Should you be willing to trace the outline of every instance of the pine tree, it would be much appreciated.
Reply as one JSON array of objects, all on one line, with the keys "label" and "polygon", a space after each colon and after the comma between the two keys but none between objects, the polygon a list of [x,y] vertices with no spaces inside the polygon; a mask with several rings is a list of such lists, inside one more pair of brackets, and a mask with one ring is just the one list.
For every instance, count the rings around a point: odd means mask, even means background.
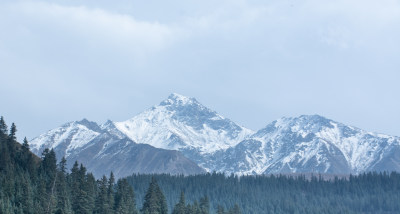
[{"label": "pine tree", "polygon": [[209,200],[207,196],[204,196],[204,197],[200,199],[200,206],[199,204],[200,208],[201,214],[209,214],[210,210],[210,205]]},{"label": "pine tree", "polygon": [[186,205],[184,193],[185,192],[181,191],[180,199],[178,203],[175,206],[173,210],[172,214],[186,214]]},{"label": "pine tree", "polygon": [[95,202],[97,191],[97,187],[96,180],[93,174],[91,173],[87,173],[85,178],[86,178],[85,186],[88,197],[87,199],[88,203],[87,205],[89,210],[92,212],[95,208]]},{"label": "pine tree", "polygon": [[29,144],[27,138],[25,137],[23,141],[22,147],[23,151],[28,152],[29,150]]},{"label": "pine tree", "polygon": [[110,208],[111,210],[114,206],[114,192],[115,178],[113,172],[111,171],[109,180],[108,181],[107,193],[108,201],[108,205]]},{"label": "pine tree", "polygon": [[218,205],[217,208],[216,213],[219,214],[225,214],[225,212],[224,208],[220,205]]},{"label": "pine tree", "polygon": [[99,183],[98,186],[99,191],[98,192],[95,204],[96,204],[95,209],[95,214],[107,214],[111,212],[111,207],[109,207],[110,204],[108,194],[108,190],[107,185],[108,181],[106,176],[103,176],[101,180],[97,182]]},{"label": "pine tree", "polygon": [[59,170],[66,178],[67,174],[67,168],[66,170],[67,163],[67,159],[66,161],[65,157],[62,157],[61,161],[59,162],[58,167]]},{"label": "pine tree", "polygon": [[115,213],[118,214],[137,214],[136,206],[134,196],[134,192],[132,187],[131,187],[126,179],[119,179],[117,183],[117,189],[115,199]]},{"label": "pine tree", "polygon": [[67,177],[68,175],[66,172],[66,160],[64,156],[59,163],[58,166],[57,178],[56,187],[57,200],[56,209],[56,213],[61,214],[71,214],[72,210],[70,196],[68,189]]},{"label": "pine tree", "polygon": [[145,199],[142,210],[141,210],[143,214],[167,214],[168,210],[165,198],[154,177],[153,177],[150,183],[149,187],[145,196]]},{"label": "pine tree", "polygon": [[8,129],[3,117],[2,115],[0,118],[0,138],[2,135],[5,136],[8,134]]},{"label": "pine tree", "polygon": [[12,141],[16,141],[16,135],[17,129],[15,124],[13,122],[10,129],[9,139]]},{"label": "pine tree", "polygon": [[230,209],[228,213],[231,214],[241,214],[241,212],[239,207],[236,203],[233,208]]},{"label": "pine tree", "polygon": [[16,195],[16,199],[15,203],[20,205],[22,209],[23,213],[29,214],[32,213],[33,207],[33,186],[31,182],[30,181],[30,175],[25,173],[19,178],[21,178],[19,182],[15,185],[18,192]]},{"label": "pine tree", "polygon": [[77,162],[75,162],[72,169],[71,170],[71,185],[72,205],[72,209],[75,214],[88,214],[92,212],[90,208],[90,203],[89,196],[87,191],[88,187],[88,185],[86,181],[86,168],[81,164],[79,168]]},{"label": "pine tree", "polygon": [[57,162],[55,153],[53,149],[49,150],[51,151],[46,150],[43,154],[42,153],[43,157],[41,164],[39,168],[39,172],[41,177],[46,183],[46,195],[48,195],[47,201],[46,202],[45,212],[49,214],[52,213],[55,208],[57,200],[56,199],[56,192],[55,192],[57,177]]},{"label": "pine tree", "polygon": [[189,214],[201,214],[201,210],[197,201],[196,199],[191,207],[190,205],[190,210],[185,213]]}]

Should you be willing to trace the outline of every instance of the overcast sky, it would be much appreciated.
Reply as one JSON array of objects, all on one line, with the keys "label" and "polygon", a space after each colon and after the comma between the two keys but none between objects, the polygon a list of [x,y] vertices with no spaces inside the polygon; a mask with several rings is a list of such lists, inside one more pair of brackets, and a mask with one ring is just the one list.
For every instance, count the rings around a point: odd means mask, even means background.
[{"label": "overcast sky", "polygon": [[400,0],[238,0],[181,0],[158,1],[152,0],[84,0],[32,1],[0,0],[0,113],[8,123],[15,122],[19,131],[19,137],[26,136],[30,139],[63,123],[84,118],[102,123],[109,119],[116,121],[123,121],[160,102],[173,92],[195,98],[208,107],[244,126],[256,130],[283,116],[298,116],[304,114],[319,114],[334,120],[370,131],[400,136]]}]

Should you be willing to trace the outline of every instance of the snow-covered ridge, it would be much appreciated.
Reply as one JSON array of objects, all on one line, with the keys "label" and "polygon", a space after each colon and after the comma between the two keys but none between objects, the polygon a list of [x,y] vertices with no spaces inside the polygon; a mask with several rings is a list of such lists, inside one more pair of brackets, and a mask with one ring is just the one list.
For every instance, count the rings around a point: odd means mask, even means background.
[{"label": "snow-covered ridge", "polygon": [[[400,138],[396,137],[368,132],[330,120],[318,115],[303,115],[296,118],[282,118],[271,123],[250,137],[231,149],[230,154],[240,158],[229,163],[224,163],[224,170],[230,172],[235,172],[239,169],[239,174],[286,173],[306,172],[327,173],[359,173],[372,170],[376,171],[391,170],[400,170],[398,166],[397,157],[400,153]],[[224,159],[229,159],[229,157],[224,157]]]},{"label": "snow-covered ridge", "polygon": [[201,153],[212,153],[218,150],[223,150],[234,146],[254,132],[236,124],[204,106],[199,103],[196,99],[187,97],[174,93],[161,103],[126,121],[113,123],[119,130],[133,140],[138,143],[148,144],[160,148],[178,150],[186,149],[197,150]]},{"label": "snow-covered ridge", "polygon": [[88,143],[100,134],[100,129],[96,124],[85,119],[84,120],[71,122],[65,124],[60,127],[51,130],[30,141],[30,145],[31,149],[34,153],[39,153],[45,148],[54,148],[64,143],[66,147],[66,155],[67,157],[70,151],[82,147]]},{"label": "snow-covered ridge", "polygon": [[[235,123],[204,106],[195,99],[174,93],[158,105],[152,107],[128,120],[121,122],[108,121],[101,125],[85,120],[67,123],[60,127],[39,136],[31,141],[31,147],[34,152],[39,155],[44,148],[57,148],[57,156],[69,156],[76,157],[89,151],[80,151],[95,148],[100,152],[95,158],[109,157],[104,151],[121,146],[122,151],[127,145],[122,146],[121,142],[136,143],[143,145],[147,144],[159,148],[170,150],[177,150],[200,166],[209,171],[242,174],[289,173],[313,172],[318,173],[358,173],[368,171],[400,171],[400,138],[381,134],[372,133],[328,119],[318,115],[306,115],[290,118],[282,118],[272,122],[256,133]],[[117,151],[113,150],[113,154],[123,154]],[[120,164],[117,157],[114,164]]]}]

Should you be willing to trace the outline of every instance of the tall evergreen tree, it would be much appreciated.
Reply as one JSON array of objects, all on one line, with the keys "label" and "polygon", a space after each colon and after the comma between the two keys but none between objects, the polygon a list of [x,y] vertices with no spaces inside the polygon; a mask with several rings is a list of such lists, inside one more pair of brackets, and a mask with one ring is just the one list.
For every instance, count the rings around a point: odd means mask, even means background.
[{"label": "tall evergreen tree", "polygon": [[56,211],[57,214],[70,214],[72,213],[72,209],[70,197],[70,192],[69,194],[68,187],[67,178],[68,174],[66,172],[66,159],[63,157],[59,163],[58,166],[56,189],[57,198]]},{"label": "tall evergreen tree", "polygon": [[141,210],[143,214],[167,214],[168,210],[166,202],[165,197],[162,192],[156,181],[154,177],[153,177],[151,181],[145,197],[145,199],[142,210]]},{"label": "tall evergreen tree", "polygon": [[28,152],[29,150],[29,144],[27,138],[25,137],[23,141],[22,148],[25,152]]},{"label": "tall evergreen tree", "polygon": [[134,197],[134,193],[133,189],[129,184],[126,179],[119,179],[117,183],[117,189],[115,199],[115,213],[118,214],[137,214],[136,206]]},{"label": "tall evergreen tree", "polygon": [[181,191],[180,199],[178,203],[175,206],[173,210],[172,214],[184,214],[188,213],[186,212],[187,208],[186,210],[186,205],[184,193],[185,192]]},{"label": "tall evergreen tree", "polygon": [[9,138],[10,140],[15,141],[16,141],[16,135],[17,129],[15,124],[13,122],[10,129]]},{"label": "tall evergreen tree", "polygon": [[216,212],[218,214],[225,214],[224,206],[223,208],[220,204],[219,206],[218,204]]},{"label": "tall evergreen tree", "polygon": [[235,204],[234,207],[229,210],[228,214],[241,214],[240,208],[239,208],[238,204]]},{"label": "tall evergreen tree", "polygon": [[108,188],[107,193],[108,201],[108,205],[110,208],[111,210],[114,206],[114,192],[115,178],[113,173],[111,170],[110,175],[108,182]]},{"label": "tall evergreen tree", "polygon": [[8,129],[3,117],[2,115],[0,118],[0,138],[2,135],[5,136],[8,134]]},{"label": "tall evergreen tree", "polygon": [[97,187],[96,180],[93,174],[91,173],[87,173],[85,179],[85,185],[84,187],[87,193],[87,199],[88,203],[87,205],[89,210],[94,210],[95,206],[95,202],[97,191]]},{"label": "tall evergreen tree", "polygon": [[200,206],[199,204],[200,208],[201,214],[209,214],[210,210],[210,205],[209,200],[207,196],[204,196],[204,197],[200,199]]},{"label": "tall evergreen tree", "polygon": [[98,188],[99,190],[97,195],[96,202],[95,214],[107,214],[111,212],[111,210],[108,194],[108,185],[107,187],[108,181],[106,176],[103,176],[101,180],[98,181]]}]

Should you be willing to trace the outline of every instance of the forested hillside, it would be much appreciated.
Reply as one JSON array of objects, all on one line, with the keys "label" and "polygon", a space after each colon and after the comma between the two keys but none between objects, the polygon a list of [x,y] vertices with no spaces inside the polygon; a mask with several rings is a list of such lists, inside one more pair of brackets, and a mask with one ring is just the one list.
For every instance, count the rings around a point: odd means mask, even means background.
[{"label": "forested hillside", "polygon": [[[259,214],[264,213],[296,213],[315,214],[324,213],[400,213],[400,174],[394,172],[389,174],[385,173],[370,173],[341,178],[334,178],[330,181],[317,176],[307,180],[304,176],[293,177],[283,176],[226,176],[218,173],[190,176],[154,175],[163,191],[170,207],[177,203],[180,193],[184,191],[187,201],[192,203],[205,195],[207,196],[210,203],[211,210],[217,210],[220,204],[220,208],[233,207],[238,204],[243,213]],[[138,204],[142,203],[147,185],[153,175],[134,175],[127,178],[128,182],[134,187]]]},{"label": "forested hillside", "polygon": [[187,176],[135,174],[116,182],[112,173],[97,180],[83,165],[75,162],[71,170],[66,168],[66,161],[63,157],[58,164],[54,150],[45,149],[40,158],[31,153],[26,138],[22,145],[16,141],[16,127],[13,123],[9,129],[1,116],[0,126],[0,214],[10,214],[14,213],[63,214],[133,214],[139,213],[148,214],[202,214],[215,213],[219,214],[262,213],[400,213],[400,174],[394,172],[390,173],[369,173],[327,180],[320,177],[314,177],[307,179],[303,176],[246,176],[238,177],[233,175],[229,176],[217,173]]},{"label": "forested hillside", "polygon": [[56,163],[56,157],[53,150],[45,150],[40,159],[29,151],[29,145],[25,138],[23,145],[16,142],[16,127],[13,123],[9,132],[3,118],[1,116],[0,124],[0,213],[4,214],[25,213],[23,214],[36,213],[40,214],[49,213],[64,214],[83,213],[121,213],[132,214],[137,213],[134,198],[133,189],[128,184],[126,179],[119,180],[116,184],[112,173],[109,178],[104,177],[97,181],[92,174],[87,172],[85,167],[76,162],[70,172],[65,168],[66,162],[64,158],[60,163]]}]

